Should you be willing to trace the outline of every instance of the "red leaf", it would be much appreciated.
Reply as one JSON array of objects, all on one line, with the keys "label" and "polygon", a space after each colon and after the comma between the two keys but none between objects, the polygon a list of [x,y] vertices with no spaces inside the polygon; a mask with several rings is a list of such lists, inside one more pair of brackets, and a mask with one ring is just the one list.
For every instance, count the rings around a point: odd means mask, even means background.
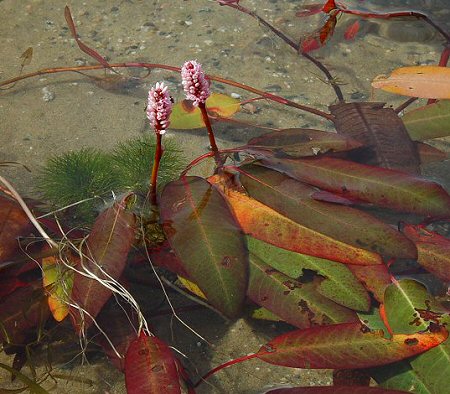
[{"label": "red leaf", "polygon": [[361,386],[341,386],[337,387],[333,386],[325,386],[323,387],[318,386],[314,387],[305,387],[283,388],[271,390],[266,392],[266,394],[350,394],[403,394],[407,392],[403,391],[382,389],[384,388]]},{"label": "red leaf", "polygon": [[337,9],[337,7],[335,3],[335,0],[328,0],[324,6],[323,5],[322,11],[326,13],[328,13],[335,9]]},{"label": "red leaf", "polygon": [[323,4],[309,4],[307,5],[301,5],[302,9],[301,10],[296,12],[295,16],[300,17],[305,17],[317,14],[323,11]]},{"label": "red leaf", "polygon": [[318,49],[321,48],[321,45],[318,38],[314,36],[308,36],[301,40],[300,44],[301,52],[307,53]]},{"label": "red leaf", "polygon": [[400,334],[393,335],[391,339],[384,339],[382,330],[372,331],[360,323],[345,323],[336,325],[322,326],[293,331],[277,337],[265,345],[261,347],[257,354],[257,358],[272,364],[297,368],[343,369],[364,368],[392,363],[421,353],[440,344],[448,338],[448,332],[442,327],[437,326],[436,332],[417,333],[408,335]]},{"label": "red leaf", "polygon": [[349,25],[345,31],[344,34],[344,38],[347,40],[353,40],[359,31],[360,27],[360,24],[358,20],[356,20],[356,21]]},{"label": "red leaf", "polygon": [[5,261],[12,258],[18,250],[18,243],[17,238],[20,236],[26,236],[32,228],[32,226],[19,204],[12,200],[2,196],[0,196],[0,261]]},{"label": "red leaf", "polygon": [[348,267],[357,278],[364,286],[368,290],[372,293],[377,301],[383,302],[385,289],[391,282],[391,277],[387,268],[385,264],[374,265],[370,266],[363,266],[352,264],[348,265]]},{"label": "red leaf", "polygon": [[181,387],[179,381],[179,374],[176,360],[168,346],[162,341],[156,337],[152,336],[147,336],[142,332],[140,337],[133,341],[130,345],[125,358],[125,377],[127,392],[129,394],[153,394],[157,393],[172,394],[181,394]]},{"label": "red leaf", "polygon": [[[125,196],[121,201],[116,203],[111,207],[102,212],[96,220],[89,236],[82,261],[78,261],[76,269],[104,280],[118,280],[122,273],[126,264],[128,253],[135,239],[136,218],[132,212],[126,209],[126,201],[129,196]],[[113,292],[95,279],[89,278],[79,273],[75,274],[72,296],[73,301],[95,318]],[[80,311],[72,307],[72,317],[77,330],[86,329],[92,324],[92,319],[85,315],[80,315]]]},{"label": "red leaf", "polygon": [[273,158],[260,160],[263,165],[284,173],[295,179],[344,196],[372,203],[379,206],[422,215],[439,216],[450,215],[450,196],[439,184],[399,171],[361,164],[349,161],[325,157],[311,159],[277,159]]},{"label": "red leaf", "polygon": [[321,44],[323,45],[327,42],[326,41],[330,39],[334,32],[337,21],[336,15],[330,15],[328,19],[324,25],[322,27],[319,32],[319,36]]},{"label": "red leaf", "polygon": [[426,269],[434,274],[442,280],[447,282],[450,281],[450,240],[436,233],[427,230],[421,226],[405,225],[403,230],[406,236],[414,242],[418,250],[418,263]]}]

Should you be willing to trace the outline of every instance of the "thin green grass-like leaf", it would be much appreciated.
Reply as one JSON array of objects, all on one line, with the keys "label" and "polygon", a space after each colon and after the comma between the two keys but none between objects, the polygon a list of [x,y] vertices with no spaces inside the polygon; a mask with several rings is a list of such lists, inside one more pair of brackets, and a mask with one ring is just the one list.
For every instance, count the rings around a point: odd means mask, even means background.
[{"label": "thin green grass-like leaf", "polygon": [[38,394],[49,394],[49,392],[43,388],[38,384],[20,372],[13,368],[3,363],[0,363],[0,368],[2,368],[6,370],[12,374],[23,383],[27,385],[31,393]]}]

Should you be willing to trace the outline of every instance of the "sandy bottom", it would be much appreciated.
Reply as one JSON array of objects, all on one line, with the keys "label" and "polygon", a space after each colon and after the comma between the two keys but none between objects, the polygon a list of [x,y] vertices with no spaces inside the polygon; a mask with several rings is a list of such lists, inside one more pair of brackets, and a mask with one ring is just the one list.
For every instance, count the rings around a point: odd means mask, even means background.
[{"label": "sandy bottom", "polygon": [[[89,2],[69,1],[81,39],[112,62],[139,61],[180,66],[185,60],[197,59],[208,73],[232,79],[325,111],[336,99],[331,88],[323,82],[318,71],[253,19],[208,0],[182,1],[134,0],[108,1],[94,0]],[[120,86],[74,73],[40,76],[17,83],[12,89],[0,92],[0,161],[14,161],[27,165],[31,173],[20,167],[0,168],[2,175],[8,178],[23,195],[33,195],[34,178],[39,167],[52,155],[88,146],[107,150],[117,142],[150,132],[144,112],[148,88],[158,80],[167,80],[176,101],[182,98],[180,80],[176,73],[156,70],[138,86]],[[378,92],[372,97],[370,82],[377,74],[387,74],[397,66],[437,63],[442,43],[424,27],[413,26],[414,36],[400,37],[401,25],[391,27],[381,22],[366,24],[361,35],[351,42],[343,39],[344,27],[340,27],[327,47],[315,53],[338,77],[347,100],[378,100],[397,106],[403,99]],[[92,59],[78,49],[67,28],[64,18],[65,0],[2,0],[0,4],[0,59],[0,81],[18,75],[21,67],[21,54],[29,47],[33,48],[32,63],[24,67],[24,72],[54,67],[93,64]],[[185,321],[213,345],[203,343],[173,319],[159,318],[151,322],[155,332],[189,357],[189,367],[202,373],[222,362],[256,351],[266,340],[278,334],[281,328],[274,325],[242,319],[229,324],[210,312],[204,310],[181,315]],[[253,360],[222,372],[199,389],[198,393],[260,393],[265,386],[282,384],[309,385],[331,384],[330,373],[280,368]],[[58,379],[57,387],[50,379],[43,385],[56,393],[125,393],[123,377],[104,358],[89,365],[76,365],[57,373],[90,380],[94,384]],[[236,118],[252,123],[275,127],[314,127],[331,131],[331,123],[303,112],[264,101],[256,101],[248,112],[239,114]],[[302,19],[294,17],[303,1],[248,0],[240,2],[265,17],[296,40],[305,32],[315,30],[321,16]],[[208,143],[204,130],[170,130],[166,137],[176,140],[184,150],[187,162],[207,151]],[[252,127],[223,123],[215,126],[218,142],[224,148],[238,145],[265,131]],[[410,8],[423,9],[440,21],[450,20],[447,1],[404,1]],[[425,174],[445,185],[450,185],[449,161],[425,168]],[[244,100],[253,97],[247,92],[214,82],[213,91],[240,95]],[[368,7],[383,7],[387,2],[373,0],[363,3]],[[210,165],[195,169],[198,174],[207,175]],[[124,75],[144,75],[138,70],[124,70]],[[7,375],[0,370],[0,380],[6,388]],[[88,75],[100,78],[106,75],[100,71]],[[11,363],[4,355],[0,361]],[[439,142],[444,149],[449,143]]]}]

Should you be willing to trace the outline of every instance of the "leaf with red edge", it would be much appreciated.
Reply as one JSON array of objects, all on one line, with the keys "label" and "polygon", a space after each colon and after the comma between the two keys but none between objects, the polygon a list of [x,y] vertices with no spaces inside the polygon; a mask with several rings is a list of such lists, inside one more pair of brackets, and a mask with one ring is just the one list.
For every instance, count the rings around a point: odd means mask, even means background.
[{"label": "leaf with red edge", "polygon": [[222,191],[244,233],[260,240],[285,249],[348,264],[357,264],[366,265],[381,264],[382,260],[378,254],[349,245],[307,228],[299,224],[243,193],[227,188],[220,177],[216,176],[207,179],[212,183],[218,186],[218,190]]},{"label": "leaf with red edge", "polygon": [[383,365],[404,359],[424,352],[438,345],[447,339],[448,335],[447,330],[438,326],[434,332],[418,333],[406,335],[400,334],[393,335],[391,339],[385,339],[381,331],[372,331],[360,323],[345,323],[336,325],[322,326],[289,332],[277,337],[261,347],[256,356],[263,361],[277,365],[299,368],[341,369],[362,368]]},{"label": "leaf with red edge", "polygon": [[251,151],[256,148],[258,154],[258,148],[261,152],[268,151],[272,152],[277,156],[281,157],[285,156],[296,157],[314,156],[330,152],[348,151],[363,146],[360,142],[345,136],[335,133],[312,129],[292,128],[269,133],[249,140],[246,147]]},{"label": "leaf with red edge", "polygon": [[27,216],[18,203],[10,199],[0,195],[0,261],[5,261],[12,258],[16,254],[19,249],[19,246],[17,238],[20,236],[27,236],[32,227],[32,226]]},{"label": "leaf with red edge", "polygon": [[182,263],[191,280],[197,284],[212,305],[227,316],[232,317],[238,316],[244,302],[248,278],[248,253],[246,249],[244,237],[240,228],[222,195],[204,179],[199,177],[183,177],[166,185],[161,196],[160,207],[162,225],[170,244]]},{"label": "leaf with red edge", "polygon": [[248,295],[251,300],[259,305],[264,307],[285,321],[299,328],[305,328],[317,325],[348,322],[357,320],[356,313],[335,303],[318,292],[315,283],[301,283],[287,276],[268,265],[255,255],[250,255],[250,277],[248,291]]},{"label": "leaf with red edge", "polygon": [[190,276],[185,269],[181,260],[177,256],[171,247],[168,241],[165,241],[163,244],[156,248],[149,250],[150,259],[154,264],[158,266],[166,269],[180,276],[187,278]]},{"label": "leaf with red edge", "polygon": [[366,289],[372,293],[377,301],[383,302],[385,289],[391,282],[391,276],[386,265],[382,264],[369,266],[363,266],[352,264],[347,265],[347,266],[356,278],[363,284]]},{"label": "leaf with red edge", "polygon": [[162,341],[156,337],[146,335],[142,332],[139,337],[131,343],[126,354],[125,361],[125,378],[127,394],[152,394],[156,393],[175,394],[182,394],[181,387],[179,380],[179,376],[177,362],[169,347]]},{"label": "leaf with red edge", "polygon": [[357,394],[403,394],[407,391],[391,390],[375,387],[359,386],[341,386],[337,387],[333,386],[316,386],[314,387],[304,387],[282,388],[271,390],[266,392],[265,394],[350,394],[348,393]]},{"label": "leaf with red edge", "polygon": [[342,194],[346,197],[354,198],[380,206],[421,215],[440,216],[450,215],[450,196],[441,186],[434,182],[398,171],[366,165],[344,160],[326,157],[311,159],[295,159],[266,158],[261,160],[263,165],[281,172],[301,181],[338,194]]},{"label": "leaf with red edge", "polygon": [[422,226],[406,225],[403,228],[404,234],[415,243],[418,251],[418,258],[417,260],[419,264],[442,280],[448,282],[450,281],[450,240],[436,233],[429,231]]},{"label": "leaf with red edge", "polygon": [[[404,279],[394,283],[386,289],[385,300],[385,305],[386,315],[390,326],[394,334],[399,332],[409,334],[413,334],[421,332],[432,324],[440,324],[448,327],[449,320],[448,310],[439,304],[432,295],[428,293],[426,287],[420,283],[416,281],[408,279]],[[448,391],[448,377],[450,373],[450,340],[446,341],[409,361],[413,371],[432,394],[440,394]]]},{"label": "leaf with red edge", "polygon": [[388,225],[369,214],[353,208],[314,200],[312,196],[316,191],[316,189],[280,173],[260,166],[246,165],[238,168],[240,181],[252,197],[296,222],[316,231],[342,242],[378,253],[385,256],[403,258],[416,258],[417,251],[413,243],[397,230]]},{"label": "leaf with red edge", "polygon": [[[82,272],[100,279],[110,281],[119,279],[125,267],[128,254],[135,240],[136,224],[135,216],[126,206],[130,195],[126,195],[123,199],[101,213],[95,221],[87,242],[82,260],[78,262],[76,269]],[[85,276],[80,273],[75,274],[72,296],[73,301],[81,308],[88,312],[91,317],[81,313],[78,309],[71,307],[71,315],[77,330],[86,329],[92,324],[92,318],[95,318],[112,294],[111,290],[97,280]]]}]

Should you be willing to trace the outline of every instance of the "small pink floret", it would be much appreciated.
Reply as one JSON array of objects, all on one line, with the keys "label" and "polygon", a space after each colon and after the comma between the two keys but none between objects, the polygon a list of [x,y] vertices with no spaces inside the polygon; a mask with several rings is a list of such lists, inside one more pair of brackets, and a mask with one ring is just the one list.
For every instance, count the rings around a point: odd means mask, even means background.
[{"label": "small pink floret", "polygon": [[154,87],[150,89],[148,97],[148,103],[146,111],[150,123],[154,128],[155,132],[159,134],[164,134],[169,126],[169,118],[172,111],[172,102],[168,90],[167,86],[165,86],[164,82],[158,82]]},{"label": "small pink floret", "polygon": [[185,93],[187,99],[193,101],[193,103],[196,107],[200,103],[205,103],[210,94],[209,84],[205,77],[201,64],[194,60],[192,60],[184,63],[181,70],[182,82]]}]

